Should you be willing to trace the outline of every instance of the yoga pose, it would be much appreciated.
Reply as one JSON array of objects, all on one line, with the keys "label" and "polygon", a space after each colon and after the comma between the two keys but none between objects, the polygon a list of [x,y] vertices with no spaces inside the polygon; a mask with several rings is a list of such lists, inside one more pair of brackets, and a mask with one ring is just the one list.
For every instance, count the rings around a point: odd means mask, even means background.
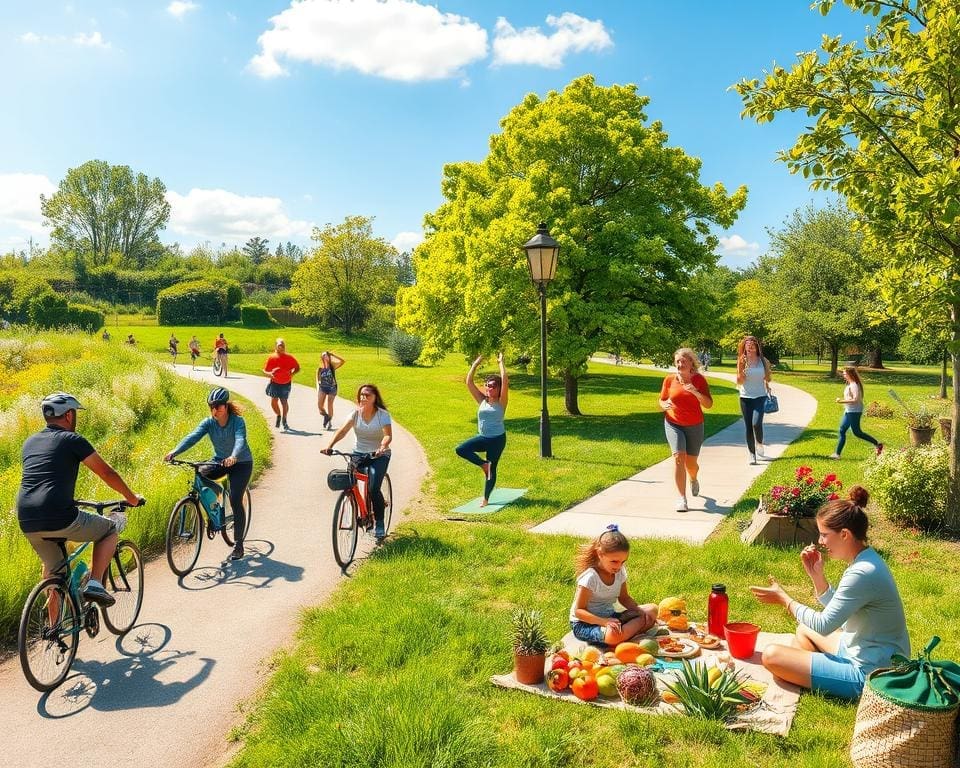
[{"label": "yoga pose", "polygon": [[[466,387],[478,404],[478,434],[455,447],[457,455],[481,468],[485,478],[483,494],[480,506],[486,506],[496,482],[498,464],[506,443],[504,416],[508,402],[509,384],[502,353],[499,353],[498,360],[500,374],[486,376],[483,392],[474,384],[474,376],[484,356],[478,356],[472,365],[465,379]],[[485,458],[479,457],[479,452],[484,452]]]}]

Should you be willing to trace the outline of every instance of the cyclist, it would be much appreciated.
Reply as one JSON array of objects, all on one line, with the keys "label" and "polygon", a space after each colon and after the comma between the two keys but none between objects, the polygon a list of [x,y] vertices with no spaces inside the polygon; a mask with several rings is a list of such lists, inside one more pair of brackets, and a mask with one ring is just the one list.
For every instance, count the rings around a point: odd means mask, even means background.
[{"label": "cyclist", "polygon": [[381,491],[383,479],[386,474],[391,454],[389,447],[392,440],[392,423],[390,415],[377,387],[371,383],[359,386],[357,397],[357,407],[353,414],[335,434],[327,447],[320,451],[328,456],[332,448],[338,442],[353,428],[356,434],[355,456],[372,453],[373,457],[366,466],[368,477],[368,493],[374,510],[375,534],[378,544],[385,538],[384,521],[385,500]]},{"label": "cyclist", "polygon": [[214,352],[219,358],[222,364],[223,376],[226,379],[228,370],[227,366],[229,351],[229,345],[222,332],[221,332],[214,343]]},{"label": "cyclist", "polygon": [[266,394],[271,397],[271,407],[276,417],[276,428],[282,426],[285,431],[289,429],[287,419],[289,407],[288,401],[292,383],[292,376],[297,374],[301,370],[298,361],[291,355],[286,352],[285,342],[283,338],[276,338],[275,351],[268,357],[262,371],[270,377],[270,381],[266,389]]},{"label": "cyclist", "polygon": [[205,419],[171,451],[163,459],[169,461],[201,440],[204,435],[208,436],[214,448],[213,461],[221,465],[201,467],[199,471],[205,484],[218,494],[223,490],[213,479],[225,474],[230,480],[230,501],[234,515],[234,535],[235,547],[229,559],[238,560],[244,556],[243,536],[245,525],[244,495],[253,471],[253,458],[246,439],[246,427],[241,406],[231,401],[228,390],[219,386],[209,393],[207,400],[211,415]]},{"label": "cyclist", "polygon": [[22,479],[16,502],[20,528],[42,561],[44,578],[53,575],[54,569],[62,560],[60,548],[53,539],[94,542],[91,577],[83,591],[84,597],[107,608],[116,601],[103,587],[103,580],[111,558],[116,548],[117,538],[114,521],[108,517],[78,510],[74,499],[80,463],[84,464],[130,504],[137,507],[142,501],[84,437],[76,433],[77,411],[84,408],[75,397],[67,393],[57,392],[44,397],[40,405],[47,427],[26,439],[22,449]]}]

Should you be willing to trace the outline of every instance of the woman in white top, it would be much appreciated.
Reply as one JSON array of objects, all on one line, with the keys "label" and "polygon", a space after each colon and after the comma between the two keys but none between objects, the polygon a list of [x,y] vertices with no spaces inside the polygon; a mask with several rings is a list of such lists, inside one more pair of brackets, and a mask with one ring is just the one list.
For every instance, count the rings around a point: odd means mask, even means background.
[{"label": "woman in white top", "polygon": [[835,451],[830,457],[834,459],[839,459],[845,444],[847,431],[852,429],[854,435],[874,445],[877,456],[883,451],[884,445],[868,434],[862,431],[860,424],[863,410],[863,385],[855,367],[849,366],[843,369],[843,376],[847,384],[842,398],[836,398],[836,402],[844,405],[844,412],[839,429],[839,438]]},{"label": "woman in white top", "polygon": [[320,452],[329,455],[331,449],[353,428],[356,436],[356,443],[353,453],[358,457],[370,455],[372,457],[363,465],[368,477],[368,491],[374,511],[375,536],[379,544],[385,536],[384,521],[385,502],[381,489],[390,459],[390,451],[389,446],[392,441],[392,422],[389,413],[377,387],[372,384],[363,384],[358,388],[355,412],[335,434],[327,447]]},{"label": "woman in white top", "polygon": [[738,346],[736,381],[740,395],[740,405],[746,433],[746,440],[751,464],[757,464],[757,456],[764,457],[763,426],[764,409],[770,389],[771,373],[771,366],[762,353],[762,346],[756,337],[748,335],[742,339]]}]

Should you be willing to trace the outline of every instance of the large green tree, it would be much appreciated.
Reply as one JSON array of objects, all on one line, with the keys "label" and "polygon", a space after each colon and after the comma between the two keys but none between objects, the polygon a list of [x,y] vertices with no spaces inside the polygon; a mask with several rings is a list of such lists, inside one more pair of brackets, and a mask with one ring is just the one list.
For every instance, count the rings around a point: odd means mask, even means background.
[{"label": "large green tree", "polygon": [[90,266],[104,265],[116,257],[122,266],[143,268],[147,261],[163,251],[157,236],[169,220],[170,206],[165,197],[166,188],[158,178],[151,179],[141,173],[134,174],[129,166],[113,166],[102,160],[92,160],[68,171],[55,193],[48,198],[41,194],[41,210],[47,225],[52,226],[51,241],[61,248],[83,254]]},{"label": "large green tree", "polygon": [[700,160],[667,143],[668,137],[659,122],[647,123],[647,100],[631,85],[598,86],[590,75],[542,98],[531,93],[501,121],[501,132],[491,137],[489,154],[481,163],[464,162],[445,165],[442,182],[443,204],[425,218],[426,239],[414,252],[416,284],[400,290],[397,323],[425,338],[424,356],[435,359],[455,348],[469,355],[503,349],[538,357],[539,321],[536,297],[520,247],[544,220],[561,246],[557,279],[548,287],[549,365],[564,378],[566,411],[579,414],[577,386],[589,358],[597,349],[618,349],[634,355],[661,354],[690,333],[689,318],[701,311],[697,296],[687,289],[692,274],[716,263],[713,226],[729,227],[747,200],[745,187],[729,196],[721,183],[709,188],[699,183]]},{"label": "large green tree", "polygon": [[243,251],[250,259],[253,265],[258,265],[270,255],[268,244],[269,240],[257,236],[249,239],[243,247]]},{"label": "large green tree", "polygon": [[[813,121],[781,157],[790,170],[812,178],[813,187],[837,190],[862,220],[869,247],[885,253],[886,268],[910,271],[921,264],[929,281],[920,301],[926,302],[931,292],[950,317],[954,425],[960,423],[960,393],[955,385],[960,372],[960,107],[960,20],[956,0],[845,0],[846,6],[877,18],[876,27],[867,33],[862,44],[841,42],[840,37],[824,37],[819,50],[802,53],[791,69],[776,66],[761,79],[744,80],[735,86],[745,102],[744,115],[766,123],[782,111],[804,111]],[[960,530],[960,429],[952,431],[947,525]],[[903,296],[890,306],[910,307],[914,285],[906,281],[889,287]],[[834,0],[814,3],[826,15],[834,5]]]},{"label": "large green tree", "polygon": [[373,217],[349,216],[342,223],[314,229],[312,237],[318,244],[314,252],[300,263],[293,276],[291,288],[294,309],[306,315],[318,317],[341,328],[348,334],[361,327],[378,306],[392,304],[397,290],[396,267],[397,250],[382,238],[373,236]]}]

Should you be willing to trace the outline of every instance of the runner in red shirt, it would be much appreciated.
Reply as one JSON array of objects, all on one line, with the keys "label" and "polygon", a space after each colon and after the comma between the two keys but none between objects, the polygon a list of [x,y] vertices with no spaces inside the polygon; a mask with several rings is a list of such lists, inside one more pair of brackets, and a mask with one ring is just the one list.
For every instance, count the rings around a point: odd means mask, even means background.
[{"label": "runner in red shirt", "polygon": [[288,412],[288,399],[291,388],[292,376],[300,371],[300,366],[296,359],[285,352],[285,341],[279,337],[276,341],[275,352],[268,357],[262,371],[270,377],[270,382],[266,388],[266,394],[271,397],[271,406],[276,416],[275,426],[288,430],[287,416]]}]

